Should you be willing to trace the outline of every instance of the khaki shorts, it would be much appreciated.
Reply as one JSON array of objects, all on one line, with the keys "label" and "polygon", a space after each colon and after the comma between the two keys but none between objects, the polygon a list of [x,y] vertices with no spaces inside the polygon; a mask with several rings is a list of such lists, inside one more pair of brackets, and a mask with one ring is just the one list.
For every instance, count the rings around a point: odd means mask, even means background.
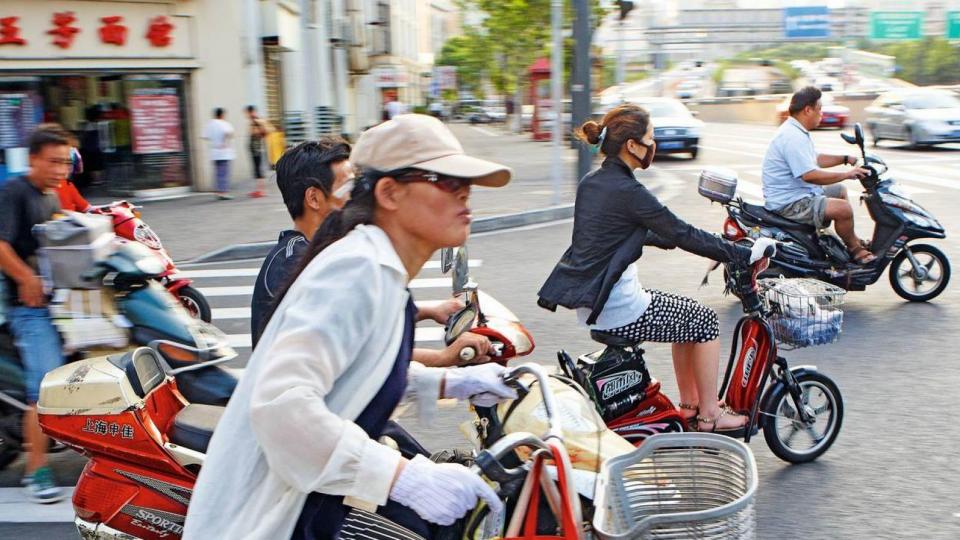
[{"label": "khaki shorts", "polygon": [[839,183],[822,187],[825,195],[812,195],[795,201],[776,211],[775,213],[792,221],[810,225],[820,229],[830,226],[831,222],[826,217],[827,198],[843,198],[846,189]]}]

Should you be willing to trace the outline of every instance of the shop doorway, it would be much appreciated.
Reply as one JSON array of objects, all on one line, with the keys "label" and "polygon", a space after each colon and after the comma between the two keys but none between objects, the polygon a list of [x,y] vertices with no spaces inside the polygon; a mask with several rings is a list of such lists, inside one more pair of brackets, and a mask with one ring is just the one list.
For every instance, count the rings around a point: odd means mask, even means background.
[{"label": "shop doorway", "polygon": [[193,183],[189,156],[187,111],[185,95],[188,76],[177,74],[44,74],[34,76],[0,77],[0,112],[4,121],[15,119],[16,129],[5,130],[0,136],[4,164],[3,175],[8,177],[22,174],[27,138],[37,122],[57,122],[76,136],[85,169],[73,180],[86,195],[133,196],[148,190],[190,187]]}]

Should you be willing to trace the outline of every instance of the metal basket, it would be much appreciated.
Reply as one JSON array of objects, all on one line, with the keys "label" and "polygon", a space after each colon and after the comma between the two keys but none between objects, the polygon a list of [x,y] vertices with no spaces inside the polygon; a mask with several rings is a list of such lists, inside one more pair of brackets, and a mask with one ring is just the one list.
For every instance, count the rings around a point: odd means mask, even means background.
[{"label": "metal basket", "polygon": [[759,285],[765,303],[770,312],[770,321],[777,341],[780,347],[787,350],[832,343],[838,339],[842,329],[843,317],[842,305],[846,291],[841,288],[818,280],[805,278],[771,278],[760,280]]},{"label": "metal basket", "polygon": [[607,460],[602,467],[597,488],[593,526],[596,536],[604,539],[755,539],[754,498],[758,481],[754,455],[744,443],[721,435],[701,433],[671,433],[650,436],[635,452]]}]

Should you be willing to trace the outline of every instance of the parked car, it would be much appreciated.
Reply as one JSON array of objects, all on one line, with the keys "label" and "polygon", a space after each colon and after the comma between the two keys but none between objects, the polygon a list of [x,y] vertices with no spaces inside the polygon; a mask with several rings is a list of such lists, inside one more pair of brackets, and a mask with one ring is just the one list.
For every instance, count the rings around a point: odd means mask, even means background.
[{"label": "parked car", "polygon": [[960,101],[955,94],[945,90],[927,89],[911,89],[909,90],[889,92],[877,98],[865,111],[867,116],[866,125],[875,145],[881,140],[898,140],[907,141],[914,147],[943,143],[960,142]]},{"label": "parked car", "polygon": [[679,100],[667,98],[647,98],[633,102],[644,108],[650,113],[654,128],[654,138],[657,145],[656,150],[657,154],[689,153],[692,159],[696,159],[698,153],[699,137],[703,122],[695,118],[693,114]]},{"label": "parked car", "polygon": [[[821,98],[822,112],[822,117],[818,128],[845,128],[849,120],[850,112],[849,108],[835,103],[832,95],[828,94],[823,94]],[[777,124],[783,123],[789,115],[789,106],[791,98],[789,96],[777,106]]]}]

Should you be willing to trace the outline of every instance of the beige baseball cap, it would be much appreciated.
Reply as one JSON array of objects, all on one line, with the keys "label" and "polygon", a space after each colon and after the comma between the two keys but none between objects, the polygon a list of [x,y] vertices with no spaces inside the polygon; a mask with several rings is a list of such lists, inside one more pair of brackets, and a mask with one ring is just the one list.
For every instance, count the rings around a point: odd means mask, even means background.
[{"label": "beige baseball cap", "polygon": [[350,161],[361,169],[372,169],[385,172],[408,168],[415,168],[446,175],[472,179],[472,184],[490,187],[501,187],[507,184],[511,178],[512,172],[509,167],[466,155],[460,143],[451,131],[439,120],[431,116],[416,114],[403,114],[369,129],[362,134],[351,152]]}]

